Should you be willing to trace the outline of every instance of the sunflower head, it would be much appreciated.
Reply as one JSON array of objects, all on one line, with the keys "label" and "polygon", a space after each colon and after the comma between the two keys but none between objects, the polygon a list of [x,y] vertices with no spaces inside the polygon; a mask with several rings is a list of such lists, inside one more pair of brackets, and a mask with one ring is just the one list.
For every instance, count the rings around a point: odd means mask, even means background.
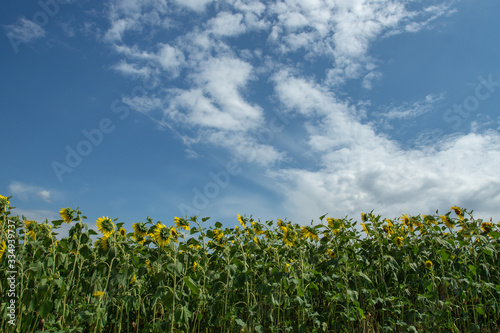
[{"label": "sunflower head", "polygon": [[104,295],[106,293],[102,291],[97,291],[92,295],[95,297],[100,297]]},{"label": "sunflower head", "polygon": [[75,211],[68,207],[66,208],[61,208],[60,213],[59,211],[60,215],[61,218],[64,222],[69,224],[74,219],[74,215]]},{"label": "sunflower head", "polygon": [[312,227],[308,226],[303,226],[301,229],[302,233],[302,237],[308,239],[315,241],[319,241],[319,238],[316,232]]},{"label": "sunflower head", "polygon": [[245,230],[246,228],[246,224],[243,218],[240,214],[237,214],[237,218],[239,222],[243,227]]},{"label": "sunflower head", "polygon": [[160,223],[158,223],[153,233],[153,238],[160,247],[164,247],[169,244],[170,240],[170,230],[164,224]]},{"label": "sunflower head", "polygon": [[369,235],[369,231],[365,223],[361,223],[363,230],[366,234],[368,237]]},{"label": "sunflower head", "polygon": [[402,237],[396,237],[395,239],[395,243],[397,247],[402,247],[402,243],[403,239]]},{"label": "sunflower head", "polygon": [[488,233],[492,231],[493,227],[493,224],[489,222],[482,222],[481,224],[481,228],[484,232]]},{"label": "sunflower head", "polygon": [[425,262],[425,267],[428,269],[432,269],[433,265],[432,261],[428,260]]},{"label": "sunflower head", "polygon": [[149,229],[148,228],[145,223],[141,222],[137,222],[132,225],[134,231],[136,235],[143,237],[145,237],[147,234]]},{"label": "sunflower head", "polygon": [[451,210],[453,210],[459,219],[462,220],[463,218],[463,213],[461,209],[457,206],[453,206],[452,205]]},{"label": "sunflower head", "polygon": [[455,227],[450,218],[448,217],[450,216],[444,215],[440,215],[440,218],[443,223],[449,228],[451,229],[455,228]]},{"label": "sunflower head", "polygon": [[105,236],[108,237],[112,235],[114,231],[115,226],[113,222],[109,217],[104,217],[104,216],[98,219],[97,220],[97,227],[100,232]]},{"label": "sunflower head", "polygon": [[124,229],[123,227],[119,229],[119,232],[121,236],[125,236],[126,234],[126,229]]},{"label": "sunflower head", "polygon": [[185,219],[177,217],[174,218],[174,219],[176,227],[179,229],[185,230],[189,231],[190,230],[190,226],[188,221]]},{"label": "sunflower head", "polygon": [[4,242],[3,240],[0,246],[0,260],[1,260],[4,254],[7,247],[5,240]]},{"label": "sunflower head", "polygon": [[100,239],[99,243],[101,244],[99,244],[104,251],[108,249],[108,236],[105,235]]},{"label": "sunflower head", "polygon": [[10,198],[0,195],[0,213],[6,212],[9,207],[10,203],[8,199]]},{"label": "sunflower head", "polygon": [[367,215],[365,213],[361,213],[361,218],[363,222],[366,222],[367,220]]},{"label": "sunflower head", "polygon": [[173,241],[177,243],[178,241],[178,233],[176,229],[172,227],[171,227],[169,231],[170,235],[170,237]]},{"label": "sunflower head", "polygon": [[28,236],[34,240],[36,239],[37,222],[29,220],[25,220],[27,221],[24,221],[25,225],[25,232]]}]

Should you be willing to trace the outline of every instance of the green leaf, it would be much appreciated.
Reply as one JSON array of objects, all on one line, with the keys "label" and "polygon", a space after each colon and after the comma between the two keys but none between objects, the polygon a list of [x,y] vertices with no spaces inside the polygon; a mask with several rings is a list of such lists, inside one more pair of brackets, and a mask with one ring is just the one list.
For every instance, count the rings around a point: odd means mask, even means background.
[{"label": "green leaf", "polygon": [[168,264],[167,266],[167,270],[171,272],[173,274],[177,276],[181,276],[182,274],[183,268],[181,263],[177,261],[178,262]]},{"label": "green leaf", "polygon": [[468,267],[471,272],[475,275],[476,275],[476,267],[472,265],[469,265]]},{"label": "green leaf", "polygon": [[485,316],[486,314],[484,310],[480,307],[477,307],[476,310],[476,312],[480,314],[481,315]]},{"label": "green leaf", "polygon": [[449,256],[449,254],[445,249],[441,249],[440,252],[439,252],[442,259],[444,261],[448,260]]},{"label": "green leaf", "polygon": [[187,276],[185,276],[183,280],[184,280],[184,282],[193,293],[197,295],[199,292],[199,288],[196,283],[197,282],[193,281],[191,277]]},{"label": "green leaf", "polygon": [[44,318],[49,314],[52,309],[53,304],[51,301],[45,300],[46,301],[42,301],[39,305],[39,309],[38,312],[41,317]]},{"label": "green leaf", "polygon": [[492,232],[488,233],[488,235],[496,239],[500,238],[500,232],[496,231],[490,231]]},{"label": "green leaf", "polygon": [[247,326],[245,322],[242,320],[238,318],[234,321],[240,326],[243,327],[243,328]]}]

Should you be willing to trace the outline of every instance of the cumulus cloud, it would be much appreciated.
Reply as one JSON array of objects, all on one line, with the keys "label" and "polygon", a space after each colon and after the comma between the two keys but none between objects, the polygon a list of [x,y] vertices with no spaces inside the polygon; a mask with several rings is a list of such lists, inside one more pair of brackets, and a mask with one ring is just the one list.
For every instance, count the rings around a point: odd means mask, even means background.
[{"label": "cumulus cloud", "polygon": [[10,193],[15,197],[21,200],[29,200],[35,198],[41,199],[46,202],[51,202],[52,198],[52,194],[51,191],[42,188],[37,186],[27,184],[20,182],[14,181],[10,183],[9,188]]},{"label": "cumulus cloud", "polygon": [[[147,96],[123,98],[127,104],[178,131],[191,156],[197,156],[195,145],[202,143],[228,150],[231,157],[263,167],[276,183],[274,187],[283,197],[283,205],[292,215],[307,218],[325,213],[346,215],[377,209],[379,214],[418,213],[437,208],[446,209],[452,204],[464,205],[490,215],[499,203],[499,183],[495,178],[495,167],[500,161],[500,141],[497,132],[472,133],[435,139],[411,149],[377,131],[375,125],[364,120],[364,112],[347,97],[337,92],[349,80],[356,80],[364,89],[372,89],[383,76],[370,52],[372,43],[395,34],[415,32],[429,26],[439,18],[454,13],[453,2],[445,2],[426,7],[397,0],[375,1],[360,0],[338,1],[308,0],[288,0],[268,2],[252,0],[229,0],[214,6],[215,12],[198,15],[191,25],[171,36],[155,39],[148,47],[126,44],[124,36],[128,31],[138,31],[153,26],[159,29],[169,10],[163,1],[144,0],[137,3],[128,0],[122,5],[114,1],[110,11],[111,23],[106,39],[122,57],[114,68],[127,75],[139,77],[156,76],[161,82],[158,89]],[[272,108],[277,108],[296,121],[288,126],[311,161],[307,168],[295,162],[301,158],[290,142],[278,147],[279,140],[264,142],[256,137],[272,113]],[[404,119],[413,119],[438,108],[444,94],[431,93],[422,99],[389,106],[384,110],[370,110],[377,120],[386,122]],[[202,13],[211,0],[182,0],[176,4]],[[313,63],[319,58],[328,63],[306,78],[302,71],[305,63]],[[253,50],[244,38],[252,38],[249,31],[260,34]],[[162,8],[157,16],[150,14],[156,3]],[[252,90],[259,90],[260,100],[253,99]],[[267,91],[256,86],[256,82],[267,85]],[[172,89],[172,79],[178,80]]]}]

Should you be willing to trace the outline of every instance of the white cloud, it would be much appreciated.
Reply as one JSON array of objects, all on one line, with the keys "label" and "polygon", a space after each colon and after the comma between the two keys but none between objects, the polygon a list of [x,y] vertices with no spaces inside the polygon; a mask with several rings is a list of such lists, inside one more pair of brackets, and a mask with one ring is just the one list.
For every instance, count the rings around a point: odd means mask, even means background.
[{"label": "white cloud", "polygon": [[214,0],[174,0],[178,5],[190,8],[191,9],[198,12],[205,10],[206,6]]},{"label": "white cloud", "polygon": [[215,128],[230,131],[248,131],[262,123],[263,111],[258,107],[247,103],[241,94],[246,85],[251,78],[252,66],[240,59],[228,57],[212,58],[200,64],[199,72],[192,75],[192,79],[197,87],[187,91],[177,90],[170,91],[174,94],[173,100],[166,114],[173,119],[190,125]]},{"label": "white cloud", "polygon": [[208,24],[210,30],[214,35],[223,36],[236,36],[245,32],[247,27],[242,23],[243,17],[244,16],[240,13],[233,14],[229,12],[222,12],[217,14],[217,16],[209,21]]},{"label": "white cloud", "polygon": [[[497,176],[496,166],[500,161],[500,135],[496,132],[474,133],[446,138],[439,142],[416,149],[403,150],[398,143],[376,134],[369,125],[361,124],[352,109],[343,104],[336,103],[333,96],[307,80],[282,77],[277,86],[277,95],[285,107],[293,106],[298,114],[306,115],[317,114],[320,118],[307,123],[309,148],[318,159],[316,171],[294,168],[275,168],[271,173],[281,185],[280,191],[284,194],[286,208],[295,216],[303,218],[320,215],[327,212],[331,214],[358,216],[360,212],[367,212],[376,209],[376,213],[393,217],[403,213],[431,213],[436,209],[447,209],[454,204],[472,208],[486,218],[492,217],[499,218],[494,206],[500,204],[500,182]],[[299,95],[295,100],[290,98],[302,90],[314,99],[303,98]],[[437,101],[441,96],[428,96],[427,101]]]},{"label": "white cloud", "polygon": [[9,186],[9,191],[13,196],[22,200],[30,200],[33,198],[37,198],[41,199],[46,202],[51,202],[52,199],[51,192],[47,190],[40,187],[27,184],[15,181],[12,181]]},{"label": "white cloud", "polygon": [[406,102],[401,105],[389,107],[389,108],[378,116],[385,118],[390,120],[395,119],[406,119],[415,118],[420,116],[435,109],[435,104],[440,101],[444,99],[444,92],[439,94],[431,94],[427,95],[424,99],[412,102]]},{"label": "white cloud", "polygon": [[25,18],[26,17],[21,17],[16,23],[9,25],[4,26],[4,28],[8,37],[13,40],[18,40],[24,43],[28,43],[45,36],[45,30],[40,26],[32,21]]}]

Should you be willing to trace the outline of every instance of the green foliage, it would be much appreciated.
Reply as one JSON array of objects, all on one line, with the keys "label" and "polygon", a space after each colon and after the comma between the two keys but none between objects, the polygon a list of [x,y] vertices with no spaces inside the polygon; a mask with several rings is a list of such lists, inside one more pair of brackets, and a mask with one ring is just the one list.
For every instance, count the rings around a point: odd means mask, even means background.
[{"label": "green foliage", "polygon": [[[10,215],[8,198],[2,197],[0,246],[8,241],[8,223],[14,223],[17,230],[14,267],[8,262],[9,248],[0,247],[0,331],[5,332],[430,332],[499,332],[500,295],[499,226],[475,218],[465,209],[454,207],[445,215],[404,216],[390,221],[369,213],[361,215],[361,230],[351,218],[335,219],[322,215],[318,224],[305,226],[283,220],[262,222],[238,215],[239,226],[224,228],[218,221],[211,227],[204,226],[210,218],[175,218],[170,227],[148,218],[143,224],[134,225],[134,232],[126,233],[120,221],[108,238],[89,228],[79,210],[61,209],[61,220],[41,223]],[[16,315],[14,325],[8,322],[9,288],[8,271],[17,271],[15,295]],[[68,238],[58,239],[56,231],[63,223],[71,224]]]}]

